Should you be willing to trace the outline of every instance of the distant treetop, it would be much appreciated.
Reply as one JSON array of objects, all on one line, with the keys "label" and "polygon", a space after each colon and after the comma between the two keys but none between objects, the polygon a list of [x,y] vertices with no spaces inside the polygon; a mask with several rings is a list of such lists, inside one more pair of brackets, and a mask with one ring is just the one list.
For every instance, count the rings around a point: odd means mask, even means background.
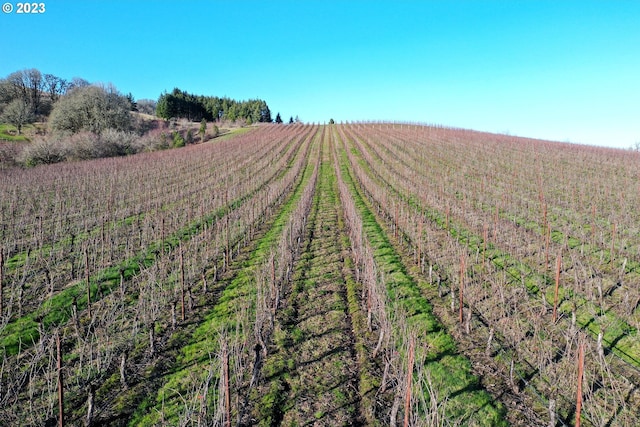
[{"label": "distant treetop", "polygon": [[170,93],[164,93],[159,97],[156,108],[156,116],[166,119],[173,118],[185,118],[192,121],[200,121],[204,118],[208,121],[223,119],[234,121],[242,118],[248,122],[272,122],[271,113],[265,101],[259,99],[244,101],[238,101],[228,98],[223,98],[212,96],[194,95],[176,88]]}]

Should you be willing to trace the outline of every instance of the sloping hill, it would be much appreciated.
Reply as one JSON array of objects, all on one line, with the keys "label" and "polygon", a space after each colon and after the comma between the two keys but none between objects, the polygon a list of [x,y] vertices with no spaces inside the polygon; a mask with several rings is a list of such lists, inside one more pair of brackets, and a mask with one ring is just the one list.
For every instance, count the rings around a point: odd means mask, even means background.
[{"label": "sloping hill", "polygon": [[195,146],[123,157],[0,171],[0,254],[0,348],[2,352],[0,415],[8,425],[56,425],[60,389],[66,425],[294,425],[390,425],[574,425],[577,412],[578,360],[584,354],[580,408],[582,425],[634,425],[639,421],[640,346],[637,333],[640,320],[639,154],[632,152],[572,145],[441,127],[377,123],[355,123],[336,125],[261,125]]}]

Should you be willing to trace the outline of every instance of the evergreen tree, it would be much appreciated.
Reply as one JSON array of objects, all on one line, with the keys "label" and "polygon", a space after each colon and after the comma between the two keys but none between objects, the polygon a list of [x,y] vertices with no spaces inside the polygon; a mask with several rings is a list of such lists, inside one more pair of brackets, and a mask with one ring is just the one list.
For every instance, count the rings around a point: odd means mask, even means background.
[{"label": "evergreen tree", "polygon": [[201,122],[199,130],[200,138],[200,142],[204,142],[204,138],[206,131],[207,126],[207,122],[205,118],[203,118]]},{"label": "evergreen tree", "polygon": [[185,145],[185,141],[183,137],[181,136],[179,132],[175,131],[173,133],[173,147],[175,148],[184,147]]},{"label": "evergreen tree", "polygon": [[268,123],[272,122],[271,113],[269,108],[265,101],[253,101],[259,103],[260,117],[259,121]]},{"label": "evergreen tree", "polygon": [[130,92],[126,95],[125,96],[127,100],[128,100],[131,105],[131,111],[138,111],[137,104],[131,92]]},{"label": "evergreen tree", "polygon": [[283,122],[281,116],[279,112],[278,111],[275,121],[277,124],[281,124]]},{"label": "evergreen tree", "polygon": [[292,116],[290,116],[289,123],[289,124],[293,124],[294,122],[294,120]]},{"label": "evergreen tree", "polygon": [[175,117],[176,113],[174,104],[172,99],[172,95],[165,93],[159,97],[156,106],[156,113],[157,117],[167,120],[173,117]]}]

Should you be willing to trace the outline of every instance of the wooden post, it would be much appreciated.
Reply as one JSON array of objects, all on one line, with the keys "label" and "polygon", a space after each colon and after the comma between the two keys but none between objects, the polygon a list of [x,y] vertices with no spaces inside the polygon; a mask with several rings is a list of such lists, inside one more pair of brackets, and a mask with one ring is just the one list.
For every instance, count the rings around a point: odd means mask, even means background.
[{"label": "wooden post", "polygon": [[549,267],[549,257],[550,237],[550,226],[548,223],[546,229],[545,250],[545,269],[546,271]]},{"label": "wooden post", "polygon": [[593,204],[592,207],[592,214],[591,231],[591,235],[592,243],[595,243],[596,220],[596,211],[595,204]]},{"label": "wooden post", "polygon": [[465,256],[461,255],[460,260],[460,273],[459,296],[459,320],[462,325],[463,321],[463,309],[464,297],[463,293],[464,285],[464,278],[465,268],[464,257]]},{"label": "wooden post", "polygon": [[613,263],[614,259],[615,238],[616,236],[616,223],[613,223],[612,226],[612,238],[611,245],[610,262]]},{"label": "wooden post", "polygon": [[165,221],[164,214],[161,219],[161,253],[164,253],[165,247]]},{"label": "wooden post", "polygon": [[105,232],[105,220],[103,215],[101,223],[101,246],[100,250],[101,258],[101,267],[104,268],[105,266],[104,250]]},{"label": "wooden post", "polygon": [[275,298],[276,279],[275,262],[275,257],[273,253],[271,253],[270,258],[270,273],[271,281],[272,297]]},{"label": "wooden post", "polygon": [[497,231],[499,215],[499,208],[497,204],[496,203],[495,210],[494,221],[493,238],[495,244],[497,240]]},{"label": "wooden post", "polygon": [[87,308],[89,317],[90,319],[92,315],[91,312],[91,299],[90,278],[89,271],[88,250],[86,246],[85,246],[84,250],[85,272],[85,279],[87,283]]},{"label": "wooden post", "polygon": [[127,389],[128,388],[127,384],[126,375],[126,366],[127,356],[127,352],[126,350],[121,354],[120,367],[119,365],[120,379],[121,385],[123,389]]},{"label": "wooden post", "polygon": [[226,250],[225,254],[226,260],[227,269],[231,261],[230,246],[230,239],[229,220],[229,216],[230,208],[228,205],[228,189],[225,193],[225,198],[224,200],[225,208],[227,211],[225,215],[226,240],[225,242]]},{"label": "wooden post", "polygon": [[88,391],[87,406],[87,413],[85,425],[88,427],[92,425],[94,409],[95,393],[94,385],[90,384]]},{"label": "wooden post", "polygon": [[59,331],[56,335],[57,366],[57,377],[58,399],[59,416],[58,417],[58,427],[64,427],[64,404],[63,385],[62,362],[61,348],[60,335]]},{"label": "wooden post", "polygon": [[396,238],[397,240],[398,234],[398,222],[399,224],[398,217],[398,204],[396,204],[395,207],[395,211],[394,220],[395,224],[394,231],[394,238]]},{"label": "wooden post", "polygon": [[418,258],[418,265],[421,271],[422,271],[422,264],[421,260],[422,252],[422,241],[423,225],[421,220],[418,225],[418,254],[417,252]]},{"label": "wooden post", "polygon": [[575,427],[580,427],[581,418],[582,398],[582,386],[584,370],[584,343],[581,343],[579,347],[578,362],[578,381],[577,385],[576,406],[576,420]]},{"label": "wooden post", "polygon": [[39,231],[38,230],[39,239],[38,237],[39,243],[39,249],[42,249],[43,243],[43,228],[42,223],[43,219],[41,215],[37,217],[38,221]]},{"label": "wooden post", "polygon": [[0,248],[0,319],[2,318],[3,310],[3,291],[4,271],[4,261],[3,248]]},{"label": "wooden post", "polygon": [[225,415],[225,427],[230,427],[231,425],[230,389],[229,370],[229,362],[228,347],[226,341],[223,343],[222,352],[223,375],[224,377],[223,381],[224,385],[224,399],[225,409],[224,407]]},{"label": "wooden post", "polygon": [[448,230],[449,228],[449,222],[450,208],[448,204],[446,207],[446,214],[445,229]]},{"label": "wooden post", "polygon": [[561,265],[561,256],[559,253],[557,257],[556,267],[555,282],[554,299],[553,314],[552,318],[554,323],[556,322],[557,318],[557,312],[558,296],[559,284]]},{"label": "wooden post", "polygon": [[149,339],[150,351],[151,357],[154,357],[156,352],[155,345],[155,322],[152,322],[150,326],[149,333]]},{"label": "wooden post", "polygon": [[184,267],[183,252],[182,247],[180,242],[179,247],[180,274],[181,296],[181,319],[184,323],[185,319],[185,292]]},{"label": "wooden post", "polygon": [[206,294],[208,290],[208,285],[206,277],[206,269],[203,269],[202,273],[203,289],[203,294]]},{"label": "wooden post", "polygon": [[486,224],[484,225],[483,234],[483,249],[482,264],[482,268],[484,272],[485,266],[486,256],[486,252],[488,236],[488,225]]},{"label": "wooden post", "polygon": [[414,360],[415,344],[415,340],[412,336],[410,343],[408,358],[408,362],[407,379],[405,399],[404,418],[404,427],[408,427],[409,423],[411,408],[411,391],[413,370]]}]

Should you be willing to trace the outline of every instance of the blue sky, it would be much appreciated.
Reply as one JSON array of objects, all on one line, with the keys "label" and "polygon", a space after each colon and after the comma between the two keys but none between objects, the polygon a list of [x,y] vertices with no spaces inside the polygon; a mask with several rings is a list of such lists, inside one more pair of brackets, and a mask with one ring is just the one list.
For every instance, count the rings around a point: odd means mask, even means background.
[{"label": "blue sky", "polygon": [[92,82],[112,83],[123,92],[131,92],[136,99],[153,98],[176,87],[198,94],[228,96],[237,99],[261,98],[267,101],[274,116],[279,111],[285,120],[297,115],[305,122],[368,120],[415,121],[549,139],[627,148],[640,140],[640,0],[576,1],[493,1],[471,0],[429,1],[180,1],[94,1],[45,0],[46,12],[38,15],[16,15],[16,2],[11,0],[15,12],[0,15],[0,78],[20,69],[33,68],[69,79],[77,75]]}]

